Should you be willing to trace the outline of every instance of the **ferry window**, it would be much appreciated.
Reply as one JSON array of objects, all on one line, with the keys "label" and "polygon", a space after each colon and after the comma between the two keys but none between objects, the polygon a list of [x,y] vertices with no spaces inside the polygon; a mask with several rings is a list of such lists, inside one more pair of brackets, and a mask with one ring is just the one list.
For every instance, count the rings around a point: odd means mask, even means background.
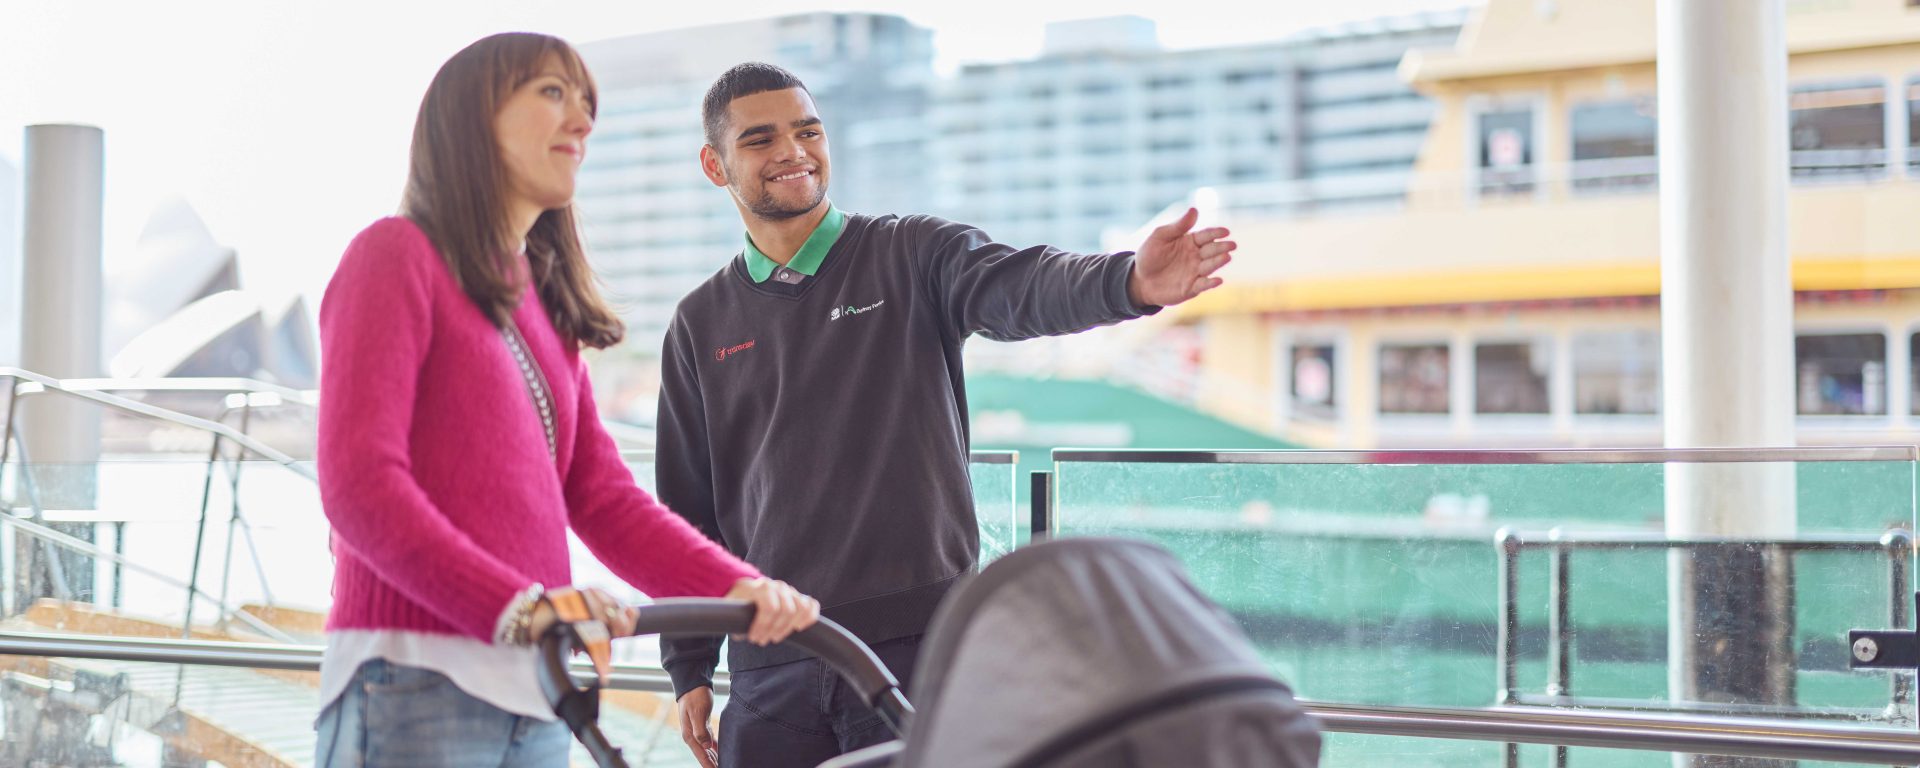
[{"label": "ferry window", "polygon": [[1380,409],[1381,413],[1440,414],[1449,412],[1449,347],[1443,343],[1417,345],[1382,345],[1380,352]]},{"label": "ferry window", "polygon": [[1291,351],[1290,392],[1295,416],[1328,419],[1335,418],[1336,392],[1335,348],[1332,344],[1295,344]]},{"label": "ferry window", "polygon": [[1906,87],[1907,120],[1908,124],[1909,168],[1920,173],[1920,76],[1908,80]]},{"label": "ferry window", "polygon": [[1550,343],[1543,339],[1529,342],[1482,343],[1475,346],[1475,409],[1478,414],[1546,414],[1549,410],[1548,380],[1552,357]]},{"label": "ferry window", "polygon": [[1656,155],[1657,133],[1654,97],[1649,95],[1637,98],[1580,105],[1570,111],[1570,127],[1573,147],[1571,180],[1575,190],[1593,190],[1647,188],[1655,182],[1658,167]]},{"label": "ferry window", "polygon": [[1796,339],[1796,397],[1799,413],[1805,415],[1873,415],[1886,413],[1886,339],[1881,333],[1864,334],[1801,334]]},{"label": "ferry window", "polygon": [[1480,190],[1482,195],[1529,194],[1535,186],[1532,165],[1534,160],[1533,113],[1531,109],[1488,111],[1479,115],[1476,166],[1479,170]]},{"label": "ferry window", "polygon": [[1791,110],[1789,141],[1792,152],[1792,172],[1795,178],[1809,178],[1876,174],[1884,169],[1886,155],[1885,128],[1885,92],[1881,84],[1871,81],[1857,81],[1849,83],[1798,87],[1792,91],[1789,102]]},{"label": "ferry window", "polygon": [[1920,333],[1916,333],[1909,336],[1910,368],[1909,388],[1911,393],[1915,393],[1910,398],[1910,412],[1914,414],[1920,414]]},{"label": "ferry window", "polygon": [[1575,412],[1579,414],[1653,414],[1658,412],[1660,393],[1661,350],[1659,332],[1645,331],[1594,332],[1575,335],[1572,342],[1572,360],[1574,368]]}]

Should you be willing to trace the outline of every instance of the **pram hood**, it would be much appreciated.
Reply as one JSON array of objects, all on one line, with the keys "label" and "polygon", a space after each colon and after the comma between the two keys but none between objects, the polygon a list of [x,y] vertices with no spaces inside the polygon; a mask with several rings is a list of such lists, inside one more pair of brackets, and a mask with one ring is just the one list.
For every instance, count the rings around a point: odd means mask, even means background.
[{"label": "pram hood", "polygon": [[1193,586],[1171,553],[1147,542],[1077,537],[1037,544],[1003,557],[957,590],[934,618],[911,695],[919,708],[897,765],[966,768],[970,766],[1169,765],[1198,766],[1256,765],[1304,768],[1318,763],[1320,741],[1317,725],[1266,668],[1234,621]]}]

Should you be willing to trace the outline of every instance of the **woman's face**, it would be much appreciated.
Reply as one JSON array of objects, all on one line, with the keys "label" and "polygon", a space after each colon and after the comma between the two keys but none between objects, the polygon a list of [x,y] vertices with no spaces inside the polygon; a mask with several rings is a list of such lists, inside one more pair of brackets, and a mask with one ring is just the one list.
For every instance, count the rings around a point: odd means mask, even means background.
[{"label": "woman's face", "polygon": [[536,76],[516,88],[502,104],[495,118],[495,134],[507,172],[507,201],[510,210],[545,211],[566,206],[573,197],[576,173],[585,153],[585,139],[593,127],[592,108],[583,85],[569,78],[557,57],[549,57]]}]

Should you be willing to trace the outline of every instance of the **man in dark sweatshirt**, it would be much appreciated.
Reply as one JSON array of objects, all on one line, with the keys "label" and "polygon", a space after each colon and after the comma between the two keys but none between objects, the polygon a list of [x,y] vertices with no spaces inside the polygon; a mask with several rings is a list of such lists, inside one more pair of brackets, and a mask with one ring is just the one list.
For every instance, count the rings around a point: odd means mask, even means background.
[{"label": "man in dark sweatshirt", "polygon": [[[681,301],[663,344],[656,487],[661,500],[734,553],[822,602],[823,613],[864,639],[905,684],[911,680],[919,642],[942,595],[977,563],[978,533],[968,473],[969,438],[961,349],[971,334],[1006,341],[1069,333],[1153,313],[1215,287],[1235,245],[1221,227],[1193,231],[1196,211],[1154,231],[1135,253],[1075,254],[1044,246],[1020,248],[995,243],[978,229],[928,216],[844,213],[828,202],[828,133],[804,84],[782,68],[750,62],[726,71],[705,95],[702,170],[713,183],[731,192],[747,230],[743,252]],[[731,696],[716,743],[708,727],[719,639],[663,639],[663,660],[679,698],[682,736],[703,765],[749,766],[808,765],[891,737],[877,717],[820,662],[784,646],[730,645]]]}]

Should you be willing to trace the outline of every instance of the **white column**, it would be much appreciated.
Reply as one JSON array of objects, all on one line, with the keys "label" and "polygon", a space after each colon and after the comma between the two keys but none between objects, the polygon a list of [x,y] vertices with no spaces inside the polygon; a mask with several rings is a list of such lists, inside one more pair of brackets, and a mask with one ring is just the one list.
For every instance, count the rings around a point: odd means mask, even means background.
[{"label": "white column", "polygon": [[[20,366],[58,379],[101,376],[102,284],[103,133],[96,127],[70,125],[40,125],[27,127],[25,145]],[[16,455],[32,463],[21,477],[31,478],[40,509],[92,509],[95,505],[101,429],[99,406],[56,393],[41,393],[20,401],[13,427],[25,451]],[[33,538],[13,552],[13,609],[23,609],[40,597],[86,602],[93,592],[92,563],[84,556],[66,552]],[[94,540],[92,524],[52,524],[55,529],[86,541]]]},{"label": "white column", "polygon": [[[39,125],[26,128],[26,147],[22,307],[23,313],[22,368],[57,378],[98,377],[104,374],[101,349],[103,276],[102,272],[103,134],[99,128],[71,125]],[[99,457],[100,415],[97,405],[48,393],[21,401],[20,426],[30,460],[37,464],[93,464]]]},{"label": "white column", "polygon": [[[1660,0],[1658,7],[1658,69],[1664,427],[1667,447],[1784,446],[1794,443],[1792,297],[1787,239],[1786,59],[1782,0]],[[1791,474],[1765,465],[1673,465],[1667,475],[1667,529],[1672,536],[1791,535],[1795,528]]]},{"label": "white column", "polygon": [[[1657,8],[1664,430],[1667,447],[1786,446],[1794,443],[1792,292],[1787,238],[1788,120],[1783,0],[1659,0]],[[1669,690],[1674,699],[1781,704],[1794,700],[1790,572],[1779,560],[1751,551],[1705,549],[1670,552]],[[1666,530],[1672,538],[1791,537],[1795,531],[1794,468],[1791,464],[1669,464],[1665,475]],[[1744,759],[1714,765],[1777,765]],[[1695,765],[1691,758],[1676,755],[1675,765]]]}]

